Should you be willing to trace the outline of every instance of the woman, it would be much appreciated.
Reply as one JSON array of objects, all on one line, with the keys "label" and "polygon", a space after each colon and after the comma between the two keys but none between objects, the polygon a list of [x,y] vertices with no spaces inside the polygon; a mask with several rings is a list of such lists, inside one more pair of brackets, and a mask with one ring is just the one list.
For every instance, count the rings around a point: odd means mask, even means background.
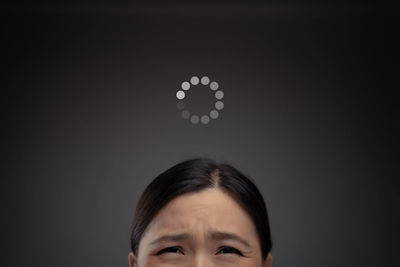
[{"label": "woman", "polygon": [[200,158],[184,161],[163,172],[150,183],[143,193],[138,203],[134,217],[131,236],[131,251],[128,257],[130,267],[163,267],[171,266],[200,267],[223,266],[252,267],[270,267],[272,262],[271,249],[271,238],[267,212],[263,197],[250,179],[228,164],[217,164],[210,159]]}]

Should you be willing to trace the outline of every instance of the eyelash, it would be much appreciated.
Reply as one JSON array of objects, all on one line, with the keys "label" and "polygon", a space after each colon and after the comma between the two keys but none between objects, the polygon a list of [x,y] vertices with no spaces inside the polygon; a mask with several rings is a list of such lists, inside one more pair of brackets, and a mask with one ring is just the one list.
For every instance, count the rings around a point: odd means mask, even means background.
[{"label": "eyelash", "polygon": [[178,252],[184,255],[184,253],[183,253],[181,248],[176,246],[172,246],[174,247],[169,247],[162,249],[156,253],[156,255],[160,255],[166,253],[178,253]]},{"label": "eyelash", "polygon": [[243,256],[243,255],[238,249],[231,247],[223,246],[225,247],[221,247],[217,253],[217,254],[221,254],[222,251],[226,249],[232,250],[230,251],[232,252],[222,253],[223,254],[228,254],[233,253],[237,254],[241,256]]},{"label": "eyelash", "polygon": [[[172,246],[174,247],[170,247],[164,248],[157,252],[156,255],[160,255],[166,253],[174,253],[178,254],[179,253],[184,255],[184,254],[181,248],[176,246]],[[224,246],[225,247],[220,247],[217,253],[218,254],[230,254],[232,253],[237,254],[241,256],[243,256],[243,254],[237,249],[232,247]],[[223,250],[225,250],[227,249],[231,252],[228,252],[222,253]]]}]

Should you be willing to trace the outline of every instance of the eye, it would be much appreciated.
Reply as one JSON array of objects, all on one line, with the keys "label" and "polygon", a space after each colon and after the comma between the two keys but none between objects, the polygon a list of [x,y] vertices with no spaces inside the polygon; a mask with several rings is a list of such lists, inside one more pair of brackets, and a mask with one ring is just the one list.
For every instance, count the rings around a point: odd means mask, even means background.
[{"label": "eye", "polygon": [[217,253],[218,254],[237,254],[241,256],[243,256],[243,254],[237,249],[232,247],[228,247],[224,246],[226,247],[221,247]]},{"label": "eye", "polygon": [[181,254],[185,255],[184,254],[181,249],[181,248],[177,246],[172,246],[174,247],[169,247],[162,249],[156,253],[156,255],[160,255],[166,253],[172,253]]}]

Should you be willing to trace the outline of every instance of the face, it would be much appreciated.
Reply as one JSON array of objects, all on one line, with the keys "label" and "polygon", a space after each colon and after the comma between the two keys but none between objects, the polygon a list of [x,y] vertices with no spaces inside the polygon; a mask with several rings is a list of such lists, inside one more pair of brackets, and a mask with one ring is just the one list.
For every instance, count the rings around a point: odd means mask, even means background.
[{"label": "face", "polygon": [[200,192],[185,194],[178,197],[167,204],[154,218],[147,228],[139,244],[138,255],[129,254],[129,262],[131,267],[167,267],[171,266],[194,267],[228,266],[241,267],[269,267],[272,260],[270,253],[265,261],[262,260],[260,245],[255,227],[251,219],[243,209],[227,194],[218,189],[208,189]]}]

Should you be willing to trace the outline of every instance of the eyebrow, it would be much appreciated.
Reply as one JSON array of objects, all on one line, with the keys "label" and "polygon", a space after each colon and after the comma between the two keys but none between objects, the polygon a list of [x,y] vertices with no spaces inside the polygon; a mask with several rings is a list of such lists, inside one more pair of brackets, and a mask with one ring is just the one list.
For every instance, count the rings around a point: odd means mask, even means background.
[{"label": "eyebrow", "polygon": [[209,234],[209,238],[212,240],[219,240],[217,241],[224,240],[229,240],[236,241],[242,244],[247,247],[251,247],[249,243],[244,239],[237,235],[233,233],[218,231],[210,231]]},{"label": "eyebrow", "polygon": [[181,233],[179,234],[171,234],[162,236],[154,240],[150,243],[151,245],[156,243],[169,241],[176,242],[191,239],[193,239],[193,236],[188,233]]},{"label": "eyebrow", "polygon": [[[247,247],[251,247],[249,243],[244,239],[237,235],[233,233],[218,231],[213,230],[215,231],[209,231],[208,234],[208,238],[213,241],[229,240],[236,241]],[[177,242],[187,240],[194,239],[193,235],[192,235],[188,233],[180,233],[178,234],[171,234],[162,236],[152,241],[150,244],[151,245],[162,242]]]}]

